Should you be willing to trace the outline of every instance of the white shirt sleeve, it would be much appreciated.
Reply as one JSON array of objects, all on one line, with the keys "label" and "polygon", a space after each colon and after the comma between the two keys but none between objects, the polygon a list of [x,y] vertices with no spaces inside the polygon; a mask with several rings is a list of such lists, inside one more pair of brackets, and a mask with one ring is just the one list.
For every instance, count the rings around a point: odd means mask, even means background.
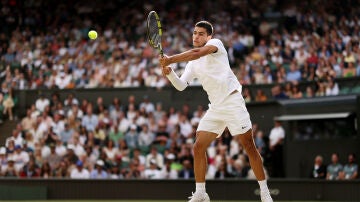
[{"label": "white shirt sleeve", "polygon": [[175,88],[180,91],[182,91],[188,86],[190,82],[193,78],[193,76],[191,70],[191,62],[190,62],[186,65],[185,70],[181,77],[179,78],[177,74],[172,70],[168,76],[167,74],[167,77]]},{"label": "white shirt sleeve", "polygon": [[218,50],[215,52],[215,54],[220,52],[222,51],[224,46],[222,42],[220,41],[222,40],[216,39],[211,39],[206,43],[205,47],[207,45],[211,45],[217,47]]}]

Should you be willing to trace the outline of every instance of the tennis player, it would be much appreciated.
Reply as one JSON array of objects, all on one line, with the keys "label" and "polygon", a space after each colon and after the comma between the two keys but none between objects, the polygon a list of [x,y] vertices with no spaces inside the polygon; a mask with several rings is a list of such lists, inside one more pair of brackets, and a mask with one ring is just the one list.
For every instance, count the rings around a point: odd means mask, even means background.
[{"label": "tennis player", "polygon": [[[176,55],[159,57],[159,61],[162,68],[162,72],[170,81],[175,88],[180,91],[184,90],[194,78],[198,79],[207,93],[210,102],[209,108],[199,124],[197,129],[196,140],[193,147],[194,153],[194,167],[196,186],[196,191],[189,198],[191,202],[207,202],[211,200],[206,192],[205,183],[205,178],[207,167],[206,151],[211,142],[221,135],[227,126],[232,135],[239,135],[240,140],[249,158],[251,166],[255,174],[260,186],[260,193],[262,202],[273,202],[270,194],[265,177],[262,159],[255,146],[252,133],[252,124],[243,98],[241,93],[242,87],[233,73],[230,67],[227,52],[222,42],[218,39],[213,38],[213,25],[206,21],[201,21],[195,24],[192,37],[194,48]],[[188,62],[183,73],[180,78],[176,74],[169,65],[178,62]]]}]

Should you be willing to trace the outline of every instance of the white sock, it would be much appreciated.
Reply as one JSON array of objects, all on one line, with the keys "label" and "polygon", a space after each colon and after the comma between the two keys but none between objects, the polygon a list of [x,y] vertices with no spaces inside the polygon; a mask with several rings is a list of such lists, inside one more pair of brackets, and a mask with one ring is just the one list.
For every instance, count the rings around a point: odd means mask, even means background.
[{"label": "white sock", "polygon": [[258,181],[260,187],[260,191],[269,191],[268,188],[267,184],[267,180],[261,180],[263,181]]},{"label": "white sock", "polygon": [[203,183],[196,183],[196,189],[195,193],[201,194],[206,193],[205,182]]}]

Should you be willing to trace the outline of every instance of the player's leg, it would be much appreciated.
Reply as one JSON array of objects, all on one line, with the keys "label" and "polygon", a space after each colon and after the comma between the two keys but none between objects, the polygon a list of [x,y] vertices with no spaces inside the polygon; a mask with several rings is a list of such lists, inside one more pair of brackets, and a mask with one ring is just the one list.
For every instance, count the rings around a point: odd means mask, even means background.
[{"label": "player's leg", "polygon": [[259,183],[260,187],[260,193],[262,202],[270,202],[274,201],[272,199],[268,188],[264,170],[263,163],[261,156],[258,151],[254,142],[253,136],[252,133],[252,129],[251,129],[244,133],[245,134],[240,134],[239,137],[242,144],[249,158],[250,165]]},{"label": "player's leg", "polygon": [[193,150],[194,156],[194,170],[196,185],[196,190],[194,194],[189,198],[191,198],[190,202],[205,202],[210,201],[209,197],[206,192],[205,185],[205,178],[207,170],[207,158],[206,153],[207,149],[213,140],[223,132],[225,128],[225,123],[220,115],[210,107],[200,121],[197,130],[196,140],[194,144]]},{"label": "player's leg", "polygon": [[196,136],[196,140],[193,148],[194,154],[194,168],[195,180],[198,184],[199,183],[205,182],[205,178],[207,167],[207,162],[206,151],[212,141],[214,141],[218,135],[215,133],[208,132],[202,131],[198,131]]},{"label": "player's leg", "polygon": [[196,136],[196,140],[194,144],[193,150],[194,154],[194,170],[196,185],[196,190],[194,194],[190,197],[190,201],[188,202],[205,202],[210,201],[209,197],[206,192],[205,185],[205,179],[207,168],[207,160],[206,151],[212,141],[214,141],[218,135],[218,134],[210,132],[200,131],[198,131]]},{"label": "player's leg", "polygon": [[252,168],[257,179],[259,181],[265,180],[265,174],[263,166],[263,162],[261,156],[258,151],[254,142],[252,133],[252,129],[251,129],[246,132],[246,133],[239,135],[239,139],[245,150],[247,155],[248,155],[251,167]]},{"label": "player's leg", "polygon": [[226,118],[226,124],[229,130],[232,135],[238,135],[243,146],[249,158],[250,164],[257,179],[260,186],[261,193],[261,198],[262,202],[271,202],[273,201],[270,195],[269,188],[268,190],[262,159],[255,145],[252,133],[252,125],[249,114],[246,107],[245,102],[243,98],[240,93],[235,93],[226,101],[227,107],[223,110],[226,110],[228,115]]}]

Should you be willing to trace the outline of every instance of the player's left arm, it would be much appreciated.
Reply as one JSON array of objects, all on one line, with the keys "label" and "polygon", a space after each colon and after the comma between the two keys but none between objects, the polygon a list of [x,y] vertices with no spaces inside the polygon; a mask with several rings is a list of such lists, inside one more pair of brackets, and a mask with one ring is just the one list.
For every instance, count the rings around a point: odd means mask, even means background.
[{"label": "player's left arm", "polygon": [[167,66],[173,63],[186,62],[190,61],[195,60],[206,55],[211,54],[217,52],[218,48],[216,46],[212,45],[207,45],[200,48],[195,48],[172,56],[168,56],[164,55],[164,57],[159,58],[161,66]]}]

